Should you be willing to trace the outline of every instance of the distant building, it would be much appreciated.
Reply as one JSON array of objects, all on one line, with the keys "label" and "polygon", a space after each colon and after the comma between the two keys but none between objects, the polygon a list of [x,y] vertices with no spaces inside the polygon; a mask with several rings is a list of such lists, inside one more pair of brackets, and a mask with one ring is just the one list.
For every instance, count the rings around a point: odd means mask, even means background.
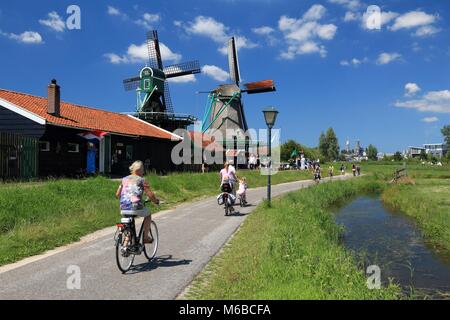
[{"label": "distant building", "polygon": [[420,156],[423,151],[427,152],[426,151],[426,149],[422,147],[418,147],[410,146],[407,151],[406,154],[407,157],[410,158],[416,158]]},{"label": "distant building", "polygon": [[443,143],[439,143],[441,144],[424,144],[423,147],[417,147],[409,146],[406,155],[411,158],[415,158],[420,156],[423,151],[426,155],[430,155],[436,158],[442,158],[447,154],[448,150],[448,146]]},{"label": "distant building", "polygon": [[427,154],[437,158],[442,158],[447,154],[448,150],[448,145],[444,144],[445,143],[442,143],[438,144],[424,144],[424,149],[425,149]]}]

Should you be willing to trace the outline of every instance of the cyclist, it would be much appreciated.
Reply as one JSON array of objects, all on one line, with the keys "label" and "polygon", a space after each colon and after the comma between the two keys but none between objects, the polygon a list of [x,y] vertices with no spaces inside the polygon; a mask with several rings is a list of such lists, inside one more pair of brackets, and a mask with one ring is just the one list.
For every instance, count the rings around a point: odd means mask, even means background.
[{"label": "cyclist", "polygon": [[142,161],[136,161],[129,168],[131,174],[128,176],[123,178],[121,184],[116,193],[116,198],[120,198],[120,207],[122,215],[130,215],[144,217],[144,243],[152,243],[153,239],[149,235],[150,233],[151,217],[149,209],[144,205],[143,194],[147,195],[152,202],[156,204],[160,202],[153,192],[143,176],[144,174],[144,165]]}]

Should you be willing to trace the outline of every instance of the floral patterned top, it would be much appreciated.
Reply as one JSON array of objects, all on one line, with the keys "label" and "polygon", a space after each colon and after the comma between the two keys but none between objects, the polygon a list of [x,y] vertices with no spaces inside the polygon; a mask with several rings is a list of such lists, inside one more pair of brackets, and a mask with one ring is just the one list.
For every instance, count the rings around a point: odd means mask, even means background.
[{"label": "floral patterned top", "polygon": [[131,175],[122,179],[122,189],[120,199],[120,209],[124,211],[136,211],[144,209],[144,202],[143,200],[144,190],[148,185],[144,178],[135,175]]}]

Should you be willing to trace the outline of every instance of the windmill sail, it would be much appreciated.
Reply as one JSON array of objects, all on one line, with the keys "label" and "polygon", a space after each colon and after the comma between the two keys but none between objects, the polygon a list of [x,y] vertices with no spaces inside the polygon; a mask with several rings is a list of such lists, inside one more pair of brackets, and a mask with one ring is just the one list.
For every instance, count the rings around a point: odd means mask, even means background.
[{"label": "windmill sail", "polygon": [[171,98],[168,81],[165,81],[163,103],[165,110],[166,113],[174,113],[174,110]]},{"label": "windmill sail", "polygon": [[147,45],[149,56],[149,63],[152,68],[156,68],[162,70],[163,70],[163,66],[160,48],[158,36],[158,34],[156,30],[154,30],[147,33]]},{"label": "windmill sail", "polygon": [[163,69],[167,79],[172,78],[193,74],[196,74],[201,72],[200,65],[199,61],[189,61],[191,62],[182,63],[174,65],[169,66]]},{"label": "windmill sail", "polygon": [[135,90],[139,88],[141,82],[141,78],[139,77],[135,77],[133,78],[125,79],[123,82],[125,90],[128,91],[130,91]]},{"label": "windmill sail", "polygon": [[235,37],[233,37],[229,40],[228,47],[228,54],[229,64],[230,76],[233,82],[238,86],[239,86],[241,78],[238,57],[236,42]]}]

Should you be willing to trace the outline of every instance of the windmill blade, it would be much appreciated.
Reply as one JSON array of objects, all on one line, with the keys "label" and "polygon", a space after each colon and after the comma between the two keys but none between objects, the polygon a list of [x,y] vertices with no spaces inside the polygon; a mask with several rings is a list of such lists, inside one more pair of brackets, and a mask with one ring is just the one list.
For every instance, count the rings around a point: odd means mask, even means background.
[{"label": "windmill blade", "polygon": [[229,40],[228,45],[228,54],[229,64],[230,76],[233,82],[238,86],[239,86],[241,80],[239,64],[238,57],[236,42],[235,37],[233,37]]},{"label": "windmill blade", "polygon": [[171,98],[168,81],[165,81],[164,88],[163,104],[165,108],[165,112],[168,113],[174,113],[174,110]]},{"label": "windmill blade", "polygon": [[200,64],[199,61],[195,60],[196,61],[192,61],[173,65],[164,68],[164,72],[166,76],[166,78],[172,78],[179,77],[192,74],[197,74],[201,72]]},{"label": "windmill blade", "polygon": [[262,81],[254,82],[245,84],[246,90],[242,90],[243,92],[247,92],[249,94],[254,94],[261,93],[277,91],[273,80],[264,80]]},{"label": "windmill blade", "polygon": [[163,70],[163,66],[160,48],[158,36],[158,34],[156,30],[152,30],[154,31],[149,31],[147,34],[147,45],[149,57],[149,62],[151,67],[156,69]]},{"label": "windmill blade", "polygon": [[141,82],[141,78],[139,77],[133,77],[135,78],[131,78],[123,80],[124,87],[126,91],[130,91],[135,90],[139,88]]}]

